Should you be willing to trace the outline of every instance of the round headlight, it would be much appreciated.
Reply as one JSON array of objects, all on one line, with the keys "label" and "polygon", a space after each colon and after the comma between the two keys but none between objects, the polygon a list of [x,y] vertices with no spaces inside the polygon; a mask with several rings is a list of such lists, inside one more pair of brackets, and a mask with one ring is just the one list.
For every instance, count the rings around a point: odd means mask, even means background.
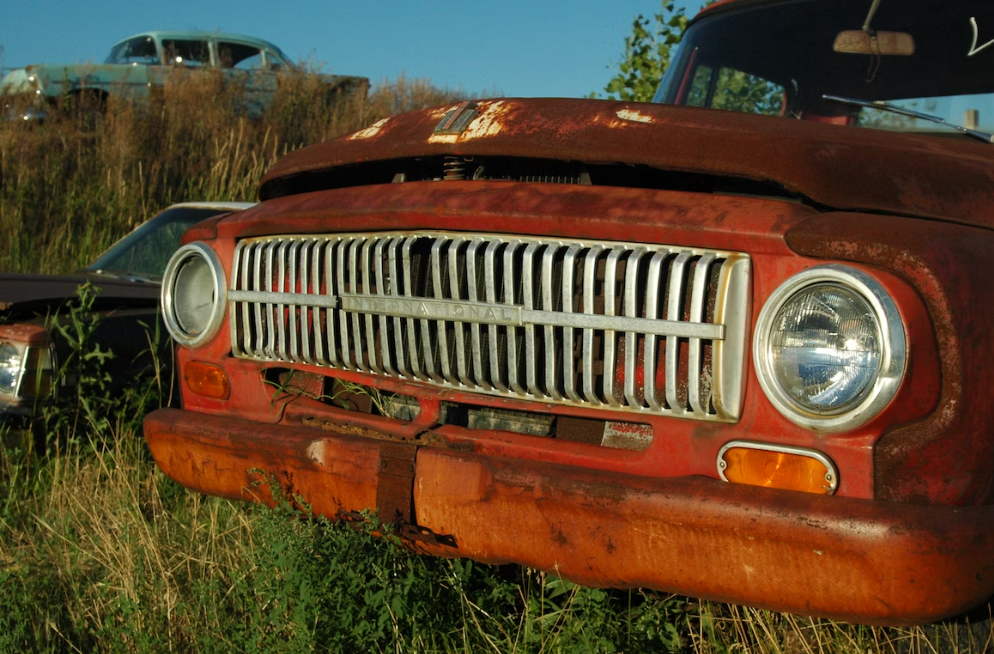
[{"label": "round headlight", "polygon": [[164,322],[172,337],[181,344],[191,348],[203,345],[217,333],[223,319],[226,300],[226,287],[224,271],[220,261],[213,249],[202,243],[196,242],[182,247],[171,257],[164,274],[162,289],[162,305]]},{"label": "round headlight", "polygon": [[893,398],[903,374],[906,357],[904,331],[896,306],[880,284],[861,271],[844,266],[823,266],[804,271],[793,277],[775,291],[763,309],[758,320],[754,352],[758,377],[767,396],[786,417],[800,425],[822,431],[846,431],[863,424],[877,414]]},{"label": "round headlight", "polygon": [[861,297],[847,288],[834,284],[816,284],[795,294],[786,301],[772,321],[769,348],[773,374],[779,385],[793,402],[814,413],[836,415],[864,398],[878,372],[882,353],[879,329],[872,307]]},{"label": "round headlight", "polygon": [[0,345],[0,392],[10,394],[15,393],[20,376],[22,367],[22,355],[20,351],[10,343]]}]

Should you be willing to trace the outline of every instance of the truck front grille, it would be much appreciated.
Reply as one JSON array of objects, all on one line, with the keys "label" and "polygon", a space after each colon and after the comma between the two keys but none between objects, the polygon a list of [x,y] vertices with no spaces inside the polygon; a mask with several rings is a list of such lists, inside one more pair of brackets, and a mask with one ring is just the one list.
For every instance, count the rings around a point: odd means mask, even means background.
[{"label": "truck front grille", "polygon": [[386,232],[382,233],[262,237],[243,240],[236,246],[228,295],[232,350],[235,357],[264,361],[291,362],[400,378],[429,385],[541,402],[708,420],[735,421],[740,411],[746,321],[749,313],[750,261],[746,254],[655,245],[484,234]]}]

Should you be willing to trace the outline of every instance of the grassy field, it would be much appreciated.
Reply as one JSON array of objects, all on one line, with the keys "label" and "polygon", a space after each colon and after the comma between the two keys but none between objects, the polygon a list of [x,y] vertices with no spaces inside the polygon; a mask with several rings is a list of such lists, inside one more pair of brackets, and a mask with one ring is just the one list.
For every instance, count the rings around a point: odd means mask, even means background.
[{"label": "grassy field", "polygon": [[[301,515],[288,504],[269,510],[189,493],[157,471],[141,438],[141,416],[161,404],[170,380],[152,379],[112,398],[91,383],[71,404],[46,413],[45,446],[32,452],[10,432],[0,443],[0,652],[339,652],[627,652],[776,653],[981,651],[989,631],[973,642],[961,624],[911,629],[869,628],[699,601],[650,591],[607,591],[576,586],[540,572],[421,557],[407,553],[391,539]],[[111,102],[101,120],[56,117],[40,127],[0,122],[0,270],[55,273],[75,270],[118,237],[171,202],[190,200],[252,200],[261,173],[286,151],[356,129],[402,110],[442,103],[460,96],[422,81],[402,79],[378,83],[368,99],[340,106],[323,103],[312,78],[304,76],[282,88],[280,100],[264,122],[250,122],[238,116],[215,79],[168,88],[161,102],[141,108]]]}]

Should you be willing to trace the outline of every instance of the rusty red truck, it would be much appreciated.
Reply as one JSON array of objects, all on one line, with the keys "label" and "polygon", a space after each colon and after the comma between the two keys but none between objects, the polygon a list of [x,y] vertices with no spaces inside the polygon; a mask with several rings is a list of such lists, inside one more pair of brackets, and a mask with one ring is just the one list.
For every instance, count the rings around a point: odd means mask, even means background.
[{"label": "rusty red truck", "polygon": [[994,4],[985,1],[865,0],[725,0],[693,19],[653,104],[568,99],[503,99],[472,101],[391,117],[348,136],[290,153],[263,178],[257,207],[194,228],[168,266],[162,292],[164,318],[179,347],[183,408],[155,411],[145,421],[146,438],[162,471],[193,489],[230,498],[271,502],[266,476],[325,516],[349,518],[371,509],[417,551],[493,563],[516,562],[595,586],[651,588],[787,611],[879,624],[918,623],[958,615],[994,594],[994,415],[990,399],[994,353],[994,147],[991,143]]}]

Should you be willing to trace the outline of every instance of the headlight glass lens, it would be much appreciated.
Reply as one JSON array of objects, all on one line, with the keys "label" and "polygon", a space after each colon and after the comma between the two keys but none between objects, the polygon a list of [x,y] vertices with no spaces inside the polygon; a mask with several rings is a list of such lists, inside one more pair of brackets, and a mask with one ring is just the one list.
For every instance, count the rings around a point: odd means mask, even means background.
[{"label": "headlight glass lens", "polygon": [[9,343],[0,345],[0,392],[9,393],[15,392],[23,363],[23,358],[21,352],[15,347]]},{"label": "headlight glass lens", "polygon": [[873,386],[880,369],[883,353],[880,331],[874,311],[868,302],[857,293],[838,284],[824,283],[810,286],[796,293],[780,309],[771,324],[769,353],[772,372],[783,391],[791,400],[804,409],[817,414],[831,414],[843,412],[861,401]]},{"label": "headlight glass lens", "polygon": [[190,336],[196,336],[202,333],[210,322],[215,303],[213,277],[209,263],[201,256],[192,256],[185,261],[177,272],[173,289],[175,315],[180,327]]}]

